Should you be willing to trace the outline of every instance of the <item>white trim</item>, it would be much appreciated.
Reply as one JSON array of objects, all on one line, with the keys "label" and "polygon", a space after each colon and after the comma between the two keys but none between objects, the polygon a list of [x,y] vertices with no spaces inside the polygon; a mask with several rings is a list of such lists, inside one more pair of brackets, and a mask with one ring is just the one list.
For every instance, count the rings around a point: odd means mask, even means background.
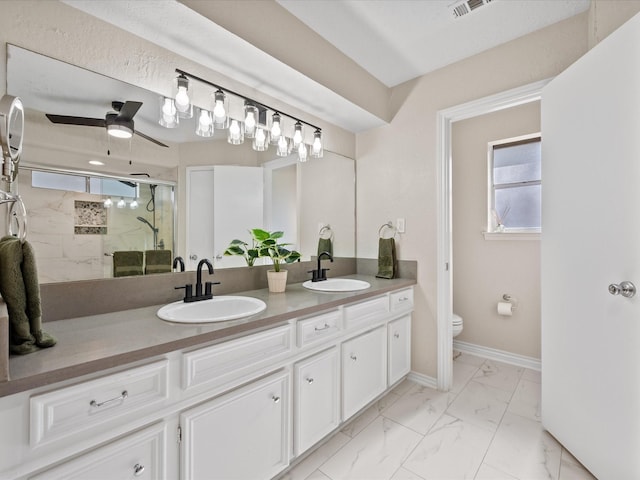
[{"label": "white trim", "polygon": [[408,374],[407,379],[419,384],[430,388],[437,389],[437,380],[433,377],[422,374],[412,371]]},{"label": "white trim", "polygon": [[488,232],[484,231],[483,234],[485,240],[495,240],[520,241],[524,240],[529,241],[533,241],[540,240],[541,233],[538,231],[505,232]]},{"label": "white trim", "polygon": [[505,363],[538,371],[541,371],[541,360],[533,357],[525,356],[505,351],[482,346],[456,340],[453,340],[453,348],[461,352],[478,356],[488,359]]},{"label": "white trim", "polygon": [[540,100],[542,89],[550,80],[550,78],[446,109],[437,112],[437,214],[437,330],[437,388],[447,392],[452,384],[452,329],[450,319],[452,314],[451,233],[451,126],[454,122]]}]

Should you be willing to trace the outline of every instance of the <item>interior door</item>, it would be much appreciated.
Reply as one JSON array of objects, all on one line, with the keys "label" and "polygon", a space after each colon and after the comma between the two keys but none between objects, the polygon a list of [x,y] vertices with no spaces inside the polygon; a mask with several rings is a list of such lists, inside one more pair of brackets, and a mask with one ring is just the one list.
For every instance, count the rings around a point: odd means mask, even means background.
[{"label": "interior door", "polygon": [[625,298],[615,286],[626,280],[640,286],[640,99],[640,16],[636,16],[546,86],[542,95],[543,188],[542,263],[542,424],[600,480],[640,478],[640,319],[640,295]]}]

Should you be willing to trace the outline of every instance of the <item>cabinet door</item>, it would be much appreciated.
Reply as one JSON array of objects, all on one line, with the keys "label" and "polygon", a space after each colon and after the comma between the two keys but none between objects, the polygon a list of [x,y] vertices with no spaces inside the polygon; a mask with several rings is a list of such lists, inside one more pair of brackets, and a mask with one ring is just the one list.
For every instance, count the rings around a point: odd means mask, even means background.
[{"label": "cabinet door", "polygon": [[58,466],[31,477],[30,480],[103,480],[126,479],[167,479],[165,460],[168,456],[166,450],[166,427],[162,424],[157,424],[96,449]]},{"label": "cabinet door", "polygon": [[305,451],[337,427],[339,423],[339,357],[337,348],[333,348],[296,363],[294,370],[295,388],[294,399],[294,424],[295,428],[294,433],[295,451],[297,455]]},{"label": "cabinet door", "polygon": [[290,444],[289,410],[290,372],[277,373],[182,413],[180,417],[182,432],[181,465],[183,480],[244,479],[254,480],[271,478],[288,465]]},{"label": "cabinet door", "polygon": [[388,346],[389,350],[388,375],[388,383],[390,387],[405,375],[409,373],[411,364],[411,316],[407,315],[388,324]]},{"label": "cabinet door", "polygon": [[376,329],[361,335],[342,344],[342,363],[343,375],[342,380],[343,402],[343,419],[347,420],[349,418],[386,389],[387,381],[387,340],[386,327],[382,326]]}]

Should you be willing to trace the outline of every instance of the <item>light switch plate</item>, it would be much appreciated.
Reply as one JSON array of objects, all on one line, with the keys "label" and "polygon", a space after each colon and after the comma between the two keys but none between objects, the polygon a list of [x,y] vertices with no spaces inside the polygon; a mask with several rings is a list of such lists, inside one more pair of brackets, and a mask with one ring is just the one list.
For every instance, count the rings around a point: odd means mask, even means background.
[{"label": "light switch plate", "polygon": [[396,224],[396,229],[398,233],[405,233],[405,219],[403,218],[398,218]]}]

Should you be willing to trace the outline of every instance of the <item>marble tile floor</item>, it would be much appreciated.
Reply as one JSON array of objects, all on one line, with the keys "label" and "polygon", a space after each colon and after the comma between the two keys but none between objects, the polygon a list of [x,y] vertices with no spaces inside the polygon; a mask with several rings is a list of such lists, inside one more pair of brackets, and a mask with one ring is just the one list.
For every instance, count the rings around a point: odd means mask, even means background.
[{"label": "marble tile floor", "polygon": [[453,367],[454,382],[451,392],[444,393],[406,380],[335,434],[328,441],[282,476],[279,480],[336,480],[351,479],[374,480],[459,480],[464,479],[489,480],[595,480],[593,476],[551,436],[543,430],[540,421],[540,373],[535,371],[456,352]]}]

